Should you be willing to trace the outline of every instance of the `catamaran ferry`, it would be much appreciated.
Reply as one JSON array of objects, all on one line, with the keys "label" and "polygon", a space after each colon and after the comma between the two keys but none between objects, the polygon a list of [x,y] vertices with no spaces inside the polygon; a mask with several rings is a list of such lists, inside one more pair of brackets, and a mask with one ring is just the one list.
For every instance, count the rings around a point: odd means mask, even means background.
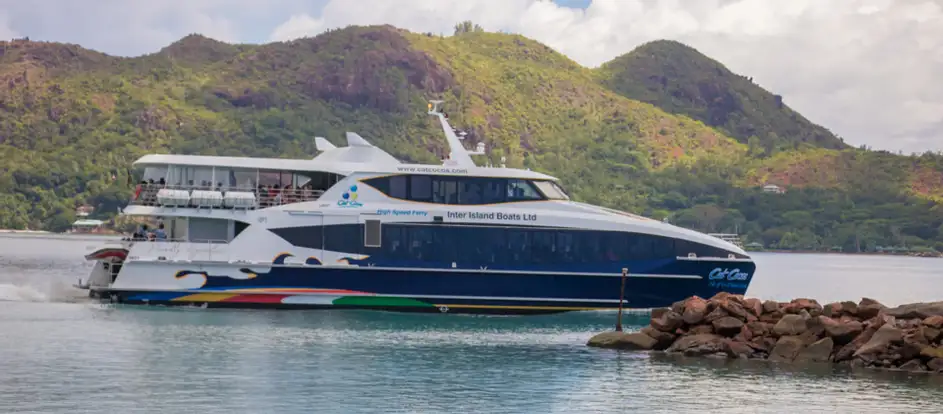
[{"label": "catamaran ferry", "polygon": [[470,156],[483,153],[483,145],[469,152],[439,108],[441,101],[431,101],[429,113],[439,119],[451,152],[442,165],[406,165],[357,135],[347,132],[347,147],[337,147],[317,136],[318,157],[303,160],[171,155],[145,155],[133,164],[143,170],[144,181],[122,214],[161,218],[159,237],[138,237],[103,246],[85,257],[96,262],[89,277],[76,286],[89,290],[89,296],[116,303],[251,308],[354,308],[452,313],[528,314],[583,310],[662,307],[694,294],[707,298],[721,291],[744,294],[756,267],[744,250],[721,239],[640,216],[571,200],[555,177],[528,170],[476,165]]}]

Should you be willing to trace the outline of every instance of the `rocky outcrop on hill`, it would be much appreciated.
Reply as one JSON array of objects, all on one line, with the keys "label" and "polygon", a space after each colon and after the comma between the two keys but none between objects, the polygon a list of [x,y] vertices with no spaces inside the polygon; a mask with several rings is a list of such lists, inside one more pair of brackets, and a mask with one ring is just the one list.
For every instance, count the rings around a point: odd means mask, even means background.
[{"label": "rocky outcrop on hill", "polygon": [[672,307],[653,310],[651,324],[636,333],[606,332],[590,338],[588,346],[628,350],[654,350],[693,356],[720,356],[728,358],[762,359],[780,363],[799,362],[839,363],[859,367],[870,367],[911,371],[943,373],[943,302],[917,303],[888,308],[876,300],[865,298],[857,303],[849,301],[822,305],[811,299],[795,299],[789,302],[762,301],[737,295],[721,293],[708,300],[695,296],[675,303]]}]

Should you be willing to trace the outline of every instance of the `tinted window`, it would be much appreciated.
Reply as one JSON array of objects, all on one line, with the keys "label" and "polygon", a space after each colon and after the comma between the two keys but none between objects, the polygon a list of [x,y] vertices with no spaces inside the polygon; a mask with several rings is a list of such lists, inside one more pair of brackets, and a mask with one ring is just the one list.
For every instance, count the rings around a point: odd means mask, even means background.
[{"label": "tinted window", "polygon": [[513,179],[508,181],[507,192],[507,200],[510,201],[538,200],[543,199],[541,195],[529,181]]},{"label": "tinted window", "polygon": [[397,198],[404,199],[408,197],[407,192],[407,186],[408,182],[406,176],[394,176],[389,178],[389,191],[385,193],[392,197]]},{"label": "tinted window", "polygon": [[441,204],[458,204],[458,189],[456,181],[451,178],[443,178],[437,177],[432,179],[433,185],[433,202]]},{"label": "tinted window", "polygon": [[419,201],[432,201],[432,179],[428,176],[410,176],[409,197],[410,200]]},{"label": "tinted window", "polygon": [[482,204],[483,197],[482,196],[482,188],[485,180],[477,179],[463,179],[458,182],[459,187],[458,191],[459,193],[458,204],[469,205],[473,205]]},{"label": "tinted window", "polygon": [[492,204],[504,202],[506,198],[506,180],[496,179],[484,179],[482,200],[482,204]]}]

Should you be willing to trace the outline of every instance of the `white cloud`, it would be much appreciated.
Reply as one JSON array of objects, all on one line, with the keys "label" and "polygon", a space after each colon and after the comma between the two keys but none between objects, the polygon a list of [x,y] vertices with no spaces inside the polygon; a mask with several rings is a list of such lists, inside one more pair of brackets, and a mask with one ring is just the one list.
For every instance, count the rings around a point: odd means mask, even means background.
[{"label": "white cloud", "polygon": [[7,14],[2,10],[0,10],[0,40],[8,40],[19,37],[21,36],[9,26],[9,18]]},{"label": "white cloud", "polygon": [[943,81],[943,0],[594,0],[586,10],[561,7],[551,2],[532,0],[48,0],[9,2],[0,3],[0,39],[15,35],[76,43],[113,54],[134,55],[152,52],[193,31],[222,40],[254,42],[312,36],[325,30],[355,24],[389,24],[414,31],[450,34],[456,21],[471,20],[490,30],[508,30],[539,40],[586,66],[596,66],[647,41],[666,38],[685,42],[783,97],[785,102],[815,122],[830,128],[851,143],[904,151],[943,150]]}]

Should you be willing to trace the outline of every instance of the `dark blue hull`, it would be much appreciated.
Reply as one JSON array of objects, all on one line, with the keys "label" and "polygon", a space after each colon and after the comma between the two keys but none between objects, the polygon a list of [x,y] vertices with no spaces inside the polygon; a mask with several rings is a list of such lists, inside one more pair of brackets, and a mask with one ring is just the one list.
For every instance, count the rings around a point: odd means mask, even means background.
[{"label": "dark blue hull", "polygon": [[[257,273],[252,279],[239,279],[198,271],[177,271],[179,275],[197,274],[205,276],[206,283],[198,289],[173,291],[109,290],[96,292],[119,302],[159,305],[195,305],[211,307],[294,309],[351,308],[429,312],[503,314],[529,314],[618,308],[622,278],[619,273],[589,273],[534,271],[439,269],[419,269],[376,267],[290,266],[273,266],[268,273]],[[744,295],[756,267],[751,261],[705,260],[675,260],[636,266],[645,272],[631,272],[624,282],[624,307],[639,309],[663,307],[690,296],[710,297],[721,291]]]}]

